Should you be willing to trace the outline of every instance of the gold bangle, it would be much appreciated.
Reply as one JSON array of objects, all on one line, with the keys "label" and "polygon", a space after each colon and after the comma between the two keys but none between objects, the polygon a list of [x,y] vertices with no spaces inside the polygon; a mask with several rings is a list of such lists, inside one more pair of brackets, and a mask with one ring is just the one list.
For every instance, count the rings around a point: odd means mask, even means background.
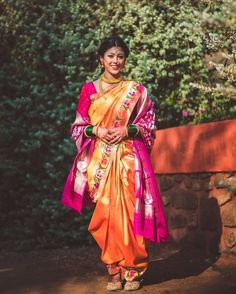
[{"label": "gold bangle", "polygon": [[99,127],[98,126],[94,126],[92,131],[93,135],[94,133],[96,137],[98,133],[98,129]]},{"label": "gold bangle", "polygon": [[136,137],[139,132],[140,131],[138,126],[136,124],[136,129],[137,131],[135,135]]},{"label": "gold bangle", "polygon": [[90,137],[86,134],[86,127],[84,130],[84,134],[86,137]]},{"label": "gold bangle", "polygon": [[95,126],[94,126],[92,130],[92,133],[96,135],[97,129],[99,127]]},{"label": "gold bangle", "polygon": [[128,126],[124,127],[126,128],[126,135],[128,138]]}]

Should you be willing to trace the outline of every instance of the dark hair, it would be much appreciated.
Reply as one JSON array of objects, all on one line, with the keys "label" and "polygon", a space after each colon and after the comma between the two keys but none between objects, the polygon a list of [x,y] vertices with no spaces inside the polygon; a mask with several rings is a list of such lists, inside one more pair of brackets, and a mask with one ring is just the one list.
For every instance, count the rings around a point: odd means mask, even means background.
[{"label": "dark hair", "polygon": [[125,56],[125,58],[127,58],[129,54],[129,49],[123,40],[123,39],[116,35],[113,35],[109,37],[104,39],[101,44],[98,50],[98,55],[103,57],[106,51],[113,47],[121,47],[123,49]]}]

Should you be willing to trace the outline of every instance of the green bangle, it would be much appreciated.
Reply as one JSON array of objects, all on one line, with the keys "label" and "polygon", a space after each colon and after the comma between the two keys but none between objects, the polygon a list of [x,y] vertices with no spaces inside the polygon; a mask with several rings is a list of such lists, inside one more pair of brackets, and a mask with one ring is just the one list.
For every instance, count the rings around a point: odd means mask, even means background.
[{"label": "green bangle", "polygon": [[132,126],[132,124],[127,127],[128,133],[128,137],[135,137],[139,135],[139,130],[138,126],[137,126],[133,124]]},{"label": "green bangle", "polygon": [[90,125],[86,127],[84,131],[85,136],[88,137],[92,137],[94,135],[92,131],[93,131],[93,127],[94,126]]}]

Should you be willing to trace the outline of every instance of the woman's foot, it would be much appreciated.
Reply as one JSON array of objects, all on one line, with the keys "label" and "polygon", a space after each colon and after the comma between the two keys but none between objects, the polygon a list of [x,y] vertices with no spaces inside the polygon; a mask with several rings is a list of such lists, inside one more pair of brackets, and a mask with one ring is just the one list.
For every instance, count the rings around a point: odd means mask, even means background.
[{"label": "woman's foot", "polygon": [[141,282],[139,281],[133,281],[129,282],[130,281],[126,282],[125,287],[124,285],[124,290],[129,291],[133,291],[138,290],[141,286]]},{"label": "woman's foot", "polygon": [[122,284],[119,280],[119,282],[114,282],[116,283],[110,282],[109,281],[106,287],[107,290],[110,291],[122,290]]},{"label": "woman's foot", "polygon": [[122,290],[122,285],[120,273],[120,272],[113,275],[111,275],[111,282],[108,282],[107,287],[106,287],[108,291],[111,291]]}]

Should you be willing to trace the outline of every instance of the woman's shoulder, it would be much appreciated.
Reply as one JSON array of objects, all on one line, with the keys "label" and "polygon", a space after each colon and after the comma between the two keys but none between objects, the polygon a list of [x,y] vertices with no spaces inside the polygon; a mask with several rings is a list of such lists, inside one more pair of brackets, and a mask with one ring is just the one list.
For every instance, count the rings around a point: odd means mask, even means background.
[{"label": "woman's shoulder", "polygon": [[95,83],[95,81],[88,81],[84,83],[81,88],[81,92],[86,92],[91,93],[96,92]]},{"label": "woman's shoulder", "polygon": [[93,87],[94,81],[87,81],[83,84],[82,85],[81,89],[82,87],[82,89],[85,88],[85,89],[88,88]]}]

